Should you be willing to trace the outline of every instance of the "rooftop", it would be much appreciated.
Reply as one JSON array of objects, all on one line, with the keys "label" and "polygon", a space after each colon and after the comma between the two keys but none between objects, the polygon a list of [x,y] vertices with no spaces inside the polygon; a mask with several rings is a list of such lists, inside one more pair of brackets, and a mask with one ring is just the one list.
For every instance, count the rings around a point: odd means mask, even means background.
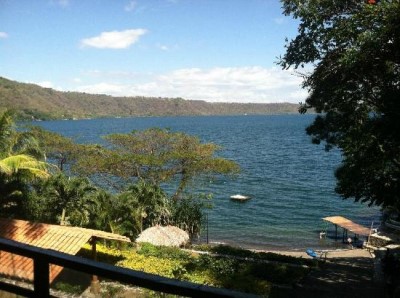
[{"label": "rooftop", "polygon": [[[95,230],[76,227],[54,225],[41,223],[36,223],[22,220],[8,219],[0,219],[0,237],[12,240],[42,248],[54,250],[73,255],[79,252],[83,245],[89,241],[92,237],[129,242],[130,238],[116,234]],[[33,261],[32,259],[2,251],[0,251],[0,274],[9,277],[14,277],[25,280],[33,280]],[[50,265],[50,283],[56,278],[63,268],[55,265]]]}]

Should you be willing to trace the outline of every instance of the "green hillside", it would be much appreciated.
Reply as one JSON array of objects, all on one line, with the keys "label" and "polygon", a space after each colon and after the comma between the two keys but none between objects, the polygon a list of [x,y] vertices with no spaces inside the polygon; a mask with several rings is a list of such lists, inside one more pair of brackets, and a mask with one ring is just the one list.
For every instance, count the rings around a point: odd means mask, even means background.
[{"label": "green hillside", "polygon": [[75,92],[62,92],[32,84],[21,83],[0,77],[0,112],[5,109],[16,109],[21,117],[31,119],[59,119],[113,117],[154,116],[202,115],[278,114],[289,113],[297,113],[298,105],[287,103],[266,104],[242,103],[211,103],[203,101],[185,100],[181,98],[162,98],[135,96],[136,97],[114,97],[106,95],[97,95]]}]

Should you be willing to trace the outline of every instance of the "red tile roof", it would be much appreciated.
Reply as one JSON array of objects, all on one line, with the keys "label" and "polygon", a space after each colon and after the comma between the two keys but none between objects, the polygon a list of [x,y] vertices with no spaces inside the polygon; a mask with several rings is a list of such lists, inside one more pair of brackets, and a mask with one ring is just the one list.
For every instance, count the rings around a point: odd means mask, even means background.
[{"label": "red tile roof", "polygon": [[[63,226],[29,222],[29,221],[5,219],[0,219],[0,237],[43,248],[50,249],[74,255],[81,249],[84,244],[94,237],[130,242],[129,238],[120,235],[94,230],[75,227]],[[33,280],[33,260],[29,258],[2,251],[0,251],[0,274],[4,276],[13,277],[25,280]],[[55,265],[50,265],[50,283],[53,281],[63,268]]]}]

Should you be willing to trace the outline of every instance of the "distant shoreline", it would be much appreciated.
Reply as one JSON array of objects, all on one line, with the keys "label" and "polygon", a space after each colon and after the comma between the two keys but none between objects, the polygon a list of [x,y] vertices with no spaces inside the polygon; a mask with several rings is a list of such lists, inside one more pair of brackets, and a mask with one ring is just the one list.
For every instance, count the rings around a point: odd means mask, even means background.
[{"label": "distant shoreline", "polygon": [[[250,117],[257,116],[255,117],[282,116],[302,116],[301,114],[294,112],[290,112],[286,113],[250,114],[209,114],[205,115],[197,114],[168,115],[142,115],[120,116],[102,116],[94,117],[88,118],[90,117],[74,118],[62,118],[40,119],[22,119],[21,122],[36,122],[49,121],[47,122],[54,121],[82,121],[99,120],[122,119],[149,118],[173,118],[196,117]],[[316,115],[316,113],[309,112],[308,115]]]},{"label": "distant shoreline", "polygon": [[264,103],[236,102],[232,99],[227,98],[225,102],[211,102],[204,100],[191,100],[178,97],[149,97],[139,96],[121,97],[102,94],[92,94],[80,92],[69,92],[59,91],[49,88],[44,88],[34,84],[23,83],[0,77],[0,110],[11,109],[17,111],[19,118],[25,120],[54,120],[69,119],[67,120],[94,118],[141,117],[178,116],[212,116],[235,115],[261,115],[284,114],[298,114],[300,103],[286,102]]}]

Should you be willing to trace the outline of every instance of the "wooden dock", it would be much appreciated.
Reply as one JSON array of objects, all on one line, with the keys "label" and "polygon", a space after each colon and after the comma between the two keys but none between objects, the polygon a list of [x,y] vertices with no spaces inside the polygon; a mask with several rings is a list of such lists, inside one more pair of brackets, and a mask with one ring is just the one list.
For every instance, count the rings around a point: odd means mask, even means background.
[{"label": "wooden dock", "polygon": [[343,230],[343,241],[348,238],[347,237],[348,231],[354,233],[355,238],[358,236],[364,236],[369,237],[371,233],[371,229],[358,224],[344,217],[340,216],[330,216],[332,217],[327,217],[323,218],[324,221],[329,222],[335,225],[336,231],[336,240],[338,235],[337,227],[341,227]]}]

